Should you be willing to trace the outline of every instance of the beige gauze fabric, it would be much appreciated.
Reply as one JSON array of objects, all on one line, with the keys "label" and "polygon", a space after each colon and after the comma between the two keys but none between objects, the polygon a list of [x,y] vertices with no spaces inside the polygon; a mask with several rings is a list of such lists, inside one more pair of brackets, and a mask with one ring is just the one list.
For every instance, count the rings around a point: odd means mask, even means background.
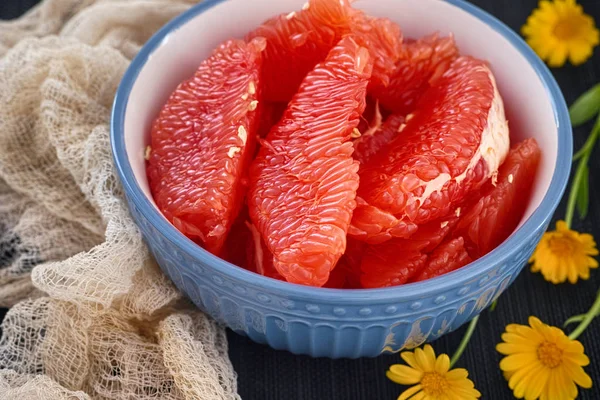
[{"label": "beige gauze fabric", "polygon": [[155,30],[192,4],[183,0],[47,0],[18,20],[0,22],[0,307],[12,307],[2,324],[0,344],[0,399],[238,399],[235,374],[227,356],[227,342],[223,328],[188,303],[157,268],[128,212],[112,161],[109,139],[109,123],[112,100],[119,82],[132,57]]}]

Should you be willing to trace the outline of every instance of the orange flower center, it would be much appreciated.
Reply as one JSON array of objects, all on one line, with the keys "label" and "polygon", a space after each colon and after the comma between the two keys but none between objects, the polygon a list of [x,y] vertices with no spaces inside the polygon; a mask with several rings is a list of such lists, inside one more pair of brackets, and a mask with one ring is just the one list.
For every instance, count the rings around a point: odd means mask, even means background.
[{"label": "orange flower center", "polygon": [[538,358],[543,364],[549,368],[555,368],[559,366],[562,362],[563,356],[563,351],[557,347],[555,343],[545,341],[539,345],[537,349],[537,354]]},{"label": "orange flower center", "polygon": [[558,21],[553,30],[553,33],[556,38],[560,40],[567,41],[579,37],[581,32],[581,27],[585,24],[585,20],[579,15],[570,15],[564,17]]},{"label": "orange flower center", "polygon": [[426,372],[423,376],[421,383],[423,390],[427,395],[432,396],[439,396],[446,392],[448,388],[448,383],[444,376],[443,376],[437,372]]},{"label": "orange flower center", "polygon": [[574,251],[577,247],[578,243],[570,238],[564,235],[556,235],[549,240],[549,246],[552,252],[556,255],[560,257],[570,257]]}]

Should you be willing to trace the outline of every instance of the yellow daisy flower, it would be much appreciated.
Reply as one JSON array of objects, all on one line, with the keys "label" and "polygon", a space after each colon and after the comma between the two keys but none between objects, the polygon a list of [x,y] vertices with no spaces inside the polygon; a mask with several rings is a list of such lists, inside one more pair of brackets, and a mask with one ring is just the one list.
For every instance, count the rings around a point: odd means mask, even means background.
[{"label": "yellow daisy flower", "polygon": [[445,353],[436,358],[433,348],[429,345],[425,345],[423,349],[418,348],[411,352],[402,352],[401,357],[409,365],[396,364],[391,366],[386,374],[389,379],[401,385],[414,385],[399,396],[398,400],[418,399],[423,400],[468,400],[480,398],[481,394],[474,387],[473,382],[469,379],[467,369],[456,369],[450,370],[450,359]]},{"label": "yellow daisy flower", "polygon": [[570,283],[576,283],[579,278],[586,280],[590,277],[590,268],[598,268],[598,261],[592,257],[598,255],[598,251],[593,237],[589,234],[581,234],[568,228],[567,224],[562,220],[557,222],[556,227],[556,231],[550,231],[545,233],[529,261],[532,265],[531,272],[541,272],[546,280],[555,284],[564,282],[568,279]]},{"label": "yellow daisy flower", "polygon": [[515,397],[519,399],[524,398],[531,400],[537,399],[544,400],[571,400],[576,398],[578,393],[577,385],[588,390],[592,385],[592,380],[582,367],[589,364],[589,359],[584,353],[584,346],[578,341],[569,339],[561,329],[542,323],[537,317],[529,317],[529,326],[514,324],[507,325],[506,331],[502,336],[503,343],[497,345],[496,350],[505,356],[500,363],[500,367]]},{"label": "yellow daisy flower", "polygon": [[592,17],[584,13],[582,7],[573,0],[556,0],[552,1],[542,0],[539,4],[539,8],[535,9],[528,18],[526,23],[522,28],[522,33],[525,37],[527,42],[538,55],[552,67],[561,67],[568,58],[573,65],[579,65],[586,61],[592,54],[593,48],[599,44],[600,38],[599,32]]}]

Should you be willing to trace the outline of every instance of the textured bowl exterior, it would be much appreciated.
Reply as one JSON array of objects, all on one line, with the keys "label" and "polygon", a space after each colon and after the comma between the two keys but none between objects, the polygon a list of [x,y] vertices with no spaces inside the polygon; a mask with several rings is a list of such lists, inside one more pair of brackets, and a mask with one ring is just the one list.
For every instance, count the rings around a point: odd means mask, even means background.
[{"label": "textured bowl exterior", "polygon": [[[422,295],[410,301],[378,301],[376,296],[362,304],[351,304],[333,301],[324,302],[311,297],[269,292],[248,282],[215,271],[210,264],[197,259],[182,251],[151,224],[147,220],[133,202],[129,201],[130,210],[159,265],[165,273],[200,309],[238,333],[246,335],[256,342],[268,345],[275,349],[317,357],[344,358],[372,357],[415,347],[455,330],[485,309],[512,283],[528,260],[545,229],[541,227],[535,234],[515,248],[510,258],[498,264],[482,275],[464,282],[459,282],[441,291],[424,291]],[[345,295],[339,290],[339,298]]]},{"label": "textured bowl exterior", "polygon": [[518,36],[492,16],[461,0],[448,1],[482,20],[509,40],[535,69],[545,86],[554,110],[558,133],[559,152],[550,187],[542,202],[530,218],[504,243],[488,255],[460,270],[428,281],[391,288],[367,290],[341,290],[306,287],[268,279],[231,265],[208,253],[176,231],[156,210],[142,192],[134,177],[125,147],[123,122],[129,94],[139,71],[166,35],[221,0],[206,0],[168,24],[146,44],[125,75],[117,93],[113,110],[111,140],[115,161],[132,215],[161,268],[182,292],[186,294],[199,308],[235,331],[274,348],[315,357],[347,358],[368,357],[413,348],[455,330],[485,309],[513,282],[526,263],[547,227],[564,191],[570,171],[572,148],[571,128],[565,102],[556,83],[546,67]]}]

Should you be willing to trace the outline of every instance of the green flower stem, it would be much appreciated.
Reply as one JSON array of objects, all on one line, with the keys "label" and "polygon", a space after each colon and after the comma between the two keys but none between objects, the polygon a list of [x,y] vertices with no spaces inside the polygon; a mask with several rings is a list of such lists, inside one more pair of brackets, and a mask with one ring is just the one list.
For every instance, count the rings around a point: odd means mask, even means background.
[{"label": "green flower stem", "polygon": [[498,300],[495,300],[491,305],[489,311],[490,309],[490,313],[491,312],[495,311],[496,308],[498,303]]},{"label": "green flower stem", "polygon": [[579,152],[575,156],[574,158],[579,159],[579,162],[569,195],[566,212],[565,221],[568,227],[571,227],[578,195],[583,178],[585,174],[585,170],[592,152],[594,146],[600,134],[600,114],[586,142]]},{"label": "green flower stem", "polygon": [[589,310],[585,315],[585,317],[581,323],[577,327],[568,337],[573,340],[577,339],[585,330],[589,326],[592,321],[600,312],[600,291],[599,291],[596,298],[595,302]]},{"label": "green flower stem", "polygon": [[[591,153],[591,150],[593,147],[597,138],[596,137],[597,135],[592,134],[594,133],[598,130],[596,126],[592,129],[592,133],[578,152],[573,156],[573,160],[574,162],[578,160],[588,153]],[[596,125],[599,125],[598,124],[599,122],[597,120]]]},{"label": "green flower stem", "polygon": [[563,325],[563,328],[565,328],[569,325],[575,323],[579,323],[583,321],[587,315],[588,314],[581,314],[570,317],[568,320],[567,319]]},{"label": "green flower stem", "polygon": [[479,319],[479,315],[478,315],[472,319],[467,329],[467,330],[460,343],[459,346],[453,355],[450,362],[450,367],[451,369],[460,358],[464,351],[470,339],[473,334]]},{"label": "green flower stem", "polygon": [[585,168],[587,164],[591,153],[587,152],[582,158],[579,162],[569,195],[566,212],[565,221],[569,229],[571,227],[578,194],[584,173]]}]

